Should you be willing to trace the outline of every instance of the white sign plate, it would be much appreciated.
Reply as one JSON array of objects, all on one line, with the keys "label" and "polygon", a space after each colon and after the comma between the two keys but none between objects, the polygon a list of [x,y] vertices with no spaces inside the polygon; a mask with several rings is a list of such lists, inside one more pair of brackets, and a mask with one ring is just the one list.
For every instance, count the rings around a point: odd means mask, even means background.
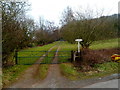
[{"label": "white sign plate", "polygon": [[82,39],[75,39],[75,41],[82,41]]}]

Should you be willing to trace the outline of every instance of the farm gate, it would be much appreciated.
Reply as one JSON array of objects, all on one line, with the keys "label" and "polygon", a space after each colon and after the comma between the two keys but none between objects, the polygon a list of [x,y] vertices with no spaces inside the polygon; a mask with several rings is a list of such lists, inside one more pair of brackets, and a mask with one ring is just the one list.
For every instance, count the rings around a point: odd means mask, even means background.
[{"label": "farm gate", "polygon": [[[58,53],[58,55],[55,55],[56,51],[19,51],[21,52],[16,52],[15,55],[15,60],[16,64],[20,65],[21,64],[27,65],[34,64],[58,64],[63,63],[72,62],[73,58],[72,60],[73,56],[72,58],[73,54],[72,56],[72,51],[57,51]],[[57,59],[58,60],[54,60],[55,56]]]}]

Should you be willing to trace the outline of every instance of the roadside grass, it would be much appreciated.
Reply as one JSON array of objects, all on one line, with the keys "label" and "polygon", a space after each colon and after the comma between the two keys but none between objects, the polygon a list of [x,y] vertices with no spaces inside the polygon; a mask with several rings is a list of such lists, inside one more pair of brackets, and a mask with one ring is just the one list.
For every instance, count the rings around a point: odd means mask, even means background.
[{"label": "roadside grass", "polygon": [[64,63],[60,64],[60,67],[62,75],[63,75],[70,79],[70,80],[74,80],[78,78],[79,74],[75,69],[72,63]]},{"label": "roadside grass", "polygon": [[[111,72],[109,71],[114,72],[112,71],[116,72],[117,71],[118,73],[118,65],[119,63],[114,62],[110,61],[112,62],[108,62],[101,64],[96,64],[95,63],[94,68],[97,68],[101,73],[101,71],[108,72],[108,71]],[[112,68],[111,69],[111,67],[112,67]]]},{"label": "roadside grass", "polygon": [[78,72],[85,75],[80,78],[81,79],[85,79],[97,77],[102,77],[113,74],[114,73],[119,73],[118,69],[119,70],[118,68],[119,64],[120,63],[112,62],[105,62],[107,63],[99,64],[95,64],[94,69],[93,67],[94,70],[93,71],[85,72]]},{"label": "roadside grass", "polygon": [[[77,80],[90,78],[95,77],[100,77],[108,75],[115,73],[118,73],[118,63],[114,62],[105,62],[107,63],[100,64],[96,64],[93,69],[93,71],[85,72],[81,72],[80,73],[79,68],[74,67],[72,63],[71,64],[65,63],[60,64],[61,73],[69,79],[73,80]],[[115,39],[105,40],[99,41],[95,41],[90,47],[90,49],[101,49],[112,48],[116,48],[120,47],[118,45],[118,40],[120,40],[120,38]],[[77,50],[77,44],[70,44],[66,42],[63,42],[61,45],[61,50]],[[61,54],[61,56],[65,54],[61,53],[59,53],[60,56]],[[66,56],[65,60],[66,58],[66,62],[68,58]],[[61,58],[58,59],[62,60]],[[69,53],[68,54],[69,56]],[[97,72],[98,71],[100,72]]]},{"label": "roadside grass", "polygon": [[30,65],[14,65],[16,66],[6,67],[8,68],[3,68],[2,72],[3,70],[3,72],[2,76],[3,74],[2,78],[2,82],[3,86],[7,86],[11,84],[12,83],[17,80],[19,75],[22,74],[23,71],[27,69]]},{"label": "roadside grass", "polygon": [[118,63],[114,62],[108,62],[101,64],[97,64],[93,69],[93,70],[86,72],[77,71],[80,69],[75,67],[74,67],[72,63],[64,63],[60,65],[60,67],[62,75],[63,75],[69,79],[72,80],[80,80],[92,78],[97,77],[102,77],[113,74],[114,73],[118,73],[119,72],[118,69]]},{"label": "roadside grass", "polygon": [[[22,65],[23,64],[25,64],[25,62],[24,59],[25,61],[26,59],[24,58],[23,57],[24,61],[23,59],[22,61],[21,59],[21,65],[13,65],[15,66],[7,67],[3,68],[3,77],[2,75],[3,86],[7,86],[16,81],[21,74],[29,67],[32,65]],[[50,48],[54,46],[59,42],[56,42],[52,43],[48,45],[46,45],[42,47],[36,47],[22,50],[17,53],[21,53],[18,55],[23,56],[31,56],[31,54],[32,54],[33,57],[35,54],[30,53],[29,52],[27,53],[23,53],[23,51],[36,51],[36,50],[40,51],[45,50],[43,51],[47,50],[46,51],[50,49]],[[31,62],[34,62],[39,58],[34,58],[30,60],[34,60]],[[30,64],[28,63],[30,62],[29,59],[27,59],[28,61],[27,60],[26,63]],[[43,54],[42,52],[41,56]]]}]

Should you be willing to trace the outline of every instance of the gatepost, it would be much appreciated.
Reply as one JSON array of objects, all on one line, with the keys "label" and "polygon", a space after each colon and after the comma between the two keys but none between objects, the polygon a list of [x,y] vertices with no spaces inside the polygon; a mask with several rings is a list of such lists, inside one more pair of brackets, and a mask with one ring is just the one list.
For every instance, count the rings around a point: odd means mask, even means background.
[{"label": "gatepost", "polygon": [[76,57],[80,57],[80,52],[81,54],[80,49],[80,42],[84,40],[81,39],[76,39],[74,40],[78,42],[78,51],[74,52],[74,62],[75,60]]}]

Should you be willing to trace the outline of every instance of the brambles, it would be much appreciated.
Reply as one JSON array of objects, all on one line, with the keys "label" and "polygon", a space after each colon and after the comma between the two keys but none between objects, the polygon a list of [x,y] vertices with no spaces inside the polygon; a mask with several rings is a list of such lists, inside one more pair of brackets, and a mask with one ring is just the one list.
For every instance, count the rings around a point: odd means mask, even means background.
[{"label": "brambles", "polygon": [[76,60],[75,66],[77,66],[81,67],[81,70],[86,71],[88,71],[92,69],[92,66],[93,68],[95,64],[101,64],[106,62],[110,62],[111,60],[111,55],[115,53],[118,53],[119,52],[119,48],[117,49],[106,49],[96,50],[92,50],[85,48],[87,49],[82,49],[81,51],[81,55],[82,59],[81,57],[82,60],[78,60],[80,59]]}]

